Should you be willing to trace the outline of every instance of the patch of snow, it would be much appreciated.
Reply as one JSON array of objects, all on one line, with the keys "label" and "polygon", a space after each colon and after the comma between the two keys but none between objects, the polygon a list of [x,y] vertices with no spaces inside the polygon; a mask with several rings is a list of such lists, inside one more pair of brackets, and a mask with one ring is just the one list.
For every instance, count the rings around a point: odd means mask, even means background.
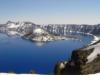
[{"label": "patch of snow", "polygon": [[90,46],[83,49],[81,50],[88,50],[94,48],[94,51],[86,58],[88,59],[87,63],[88,63],[92,62],[96,57],[97,59],[97,55],[100,54],[100,43],[99,43],[95,45],[91,45],[94,43],[100,40],[100,38],[96,36],[89,33],[86,34],[91,35],[95,38],[94,39],[89,45]]},{"label": "patch of snow", "polygon": [[74,31],[71,30],[68,32],[72,33]]},{"label": "patch of snow", "polygon": [[42,34],[46,32],[43,30],[44,29],[38,28],[32,31],[34,32],[32,33],[37,34]]},{"label": "patch of snow", "polygon": [[91,45],[92,44],[98,41],[99,39],[100,41],[100,38],[94,35],[93,34],[94,39],[95,40],[91,41]]},{"label": "patch of snow", "polygon": [[16,29],[20,26],[13,23],[9,24],[8,24],[7,28],[11,29],[14,28]]},{"label": "patch of snow", "polygon": [[92,46],[94,47],[92,48],[95,48],[93,52],[87,57],[88,61],[87,63],[91,62],[96,58],[99,53],[100,55],[100,43],[97,44]]},{"label": "patch of snow", "polygon": [[61,63],[60,65],[60,69],[66,68],[65,67],[64,63]]},{"label": "patch of snow", "polygon": [[100,75],[100,73],[95,73],[97,74],[87,74],[90,75]]},{"label": "patch of snow", "polygon": [[36,46],[40,47],[44,45],[46,43],[42,42],[36,42]]},{"label": "patch of snow", "polygon": [[8,73],[0,73],[0,75],[43,75],[41,74],[20,74]]}]

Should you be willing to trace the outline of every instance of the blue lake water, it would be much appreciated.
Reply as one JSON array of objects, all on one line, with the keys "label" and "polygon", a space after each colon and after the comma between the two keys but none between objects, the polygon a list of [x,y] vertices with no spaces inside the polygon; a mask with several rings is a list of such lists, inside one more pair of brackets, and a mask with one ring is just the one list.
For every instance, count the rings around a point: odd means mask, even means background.
[{"label": "blue lake water", "polygon": [[45,45],[40,46],[38,46],[42,44],[32,42],[24,39],[22,39],[19,37],[10,37],[4,34],[0,33],[0,72],[7,72],[24,73],[28,73],[33,70],[37,73],[44,74],[48,74],[49,72],[49,74],[53,72],[55,64],[59,61],[62,61],[70,59],[71,55],[71,52],[76,49],[79,48],[80,48],[90,43],[92,39],[94,38],[88,35],[84,35],[78,34],[79,37],[80,35],[81,41],[77,40],[66,40],[65,42],[65,40],[49,42],[44,44]]}]

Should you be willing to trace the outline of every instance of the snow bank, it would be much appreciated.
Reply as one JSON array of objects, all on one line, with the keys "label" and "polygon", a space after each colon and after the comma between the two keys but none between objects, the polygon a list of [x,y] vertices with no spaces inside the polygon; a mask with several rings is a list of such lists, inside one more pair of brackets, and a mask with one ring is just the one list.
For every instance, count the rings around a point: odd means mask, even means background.
[{"label": "snow bank", "polygon": [[90,45],[98,41],[100,38],[92,34],[88,33],[85,34],[90,35],[94,37],[95,38],[91,41]]},{"label": "snow bank", "polygon": [[0,73],[0,75],[43,75],[41,74],[19,74],[7,73]]},{"label": "snow bank", "polygon": [[99,53],[100,55],[100,43],[97,44],[93,46],[94,50],[87,58],[88,60],[87,64],[88,63],[92,61],[96,58]]},{"label": "snow bank", "polygon": [[[88,61],[87,63],[91,62],[96,58],[99,53],[100,55],[100,43],[97,43],[99,44],[93,45],[87,48],[94,48],[94,51],[87,57]],[[94,35],[92,36],[94,36],[94,40],[92,41],[90,45],[98,41],[99,39],[100,41],[100,38]],[[92,34],[91,33],[91,35],[92,35]]]},{"label": "snow bank", "polygon": [[95,73],[97,74],[88,74],[91,75],[100,75],[100,73]]},{"label": "snow bank", "polygon": [[94,40],[90,42],[92,43],[90,44],[92,44],[98,41],[99,39],[100,41],[100,38],[94,35],[92,36],[94,36]]}]

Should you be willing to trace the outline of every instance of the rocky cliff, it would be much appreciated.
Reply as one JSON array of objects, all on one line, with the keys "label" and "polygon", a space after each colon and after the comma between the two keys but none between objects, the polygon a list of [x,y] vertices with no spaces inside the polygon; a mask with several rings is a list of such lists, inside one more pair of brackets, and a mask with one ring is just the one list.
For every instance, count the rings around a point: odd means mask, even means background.
[{"label": "rocky cliff", "polygon": [[47,31],[54,34],[62,35],[66,35],[67,34],[68,35],[69,34],[83,32],[83,33],[87,33],[96,34],[94,35],[100,34],[100,24],[92,25],[83,24],[79,25],[75,24],[54,24],[42,25],[38,25],[31,22],[16,22],[8,21],[8,22],[4,24],[0,24],[0,31],[5,30],[3,29],[11,30],[15,30],[21,33],[22,34],[27,34],[31,32],[36,28],[38,27],[42,28]]},{"label": "rocky cliff", "polygon": [[[88,46],[84,48],[81,48],[72,52],[71,60],[68,61],[58,62],[55,67],[54,71],[54,75],[83,75],[94,74],[100,72],[100,65],[99,67],[100,63],[100,55],[99,51],[100,53],[100,48],[98,48],[97,45],[100,47],[100,40],[96,42],[95,43]],[[96,56],[96,59],[94,55],[95,55],[95,54],[91,56],[93,58],[94,58],[91,62],[88,62],[88,61],[92,60],[87,58],[93,53],[96,53],[97,52]],[[96,50],[97,48],[99,52],[98,53]]]}]

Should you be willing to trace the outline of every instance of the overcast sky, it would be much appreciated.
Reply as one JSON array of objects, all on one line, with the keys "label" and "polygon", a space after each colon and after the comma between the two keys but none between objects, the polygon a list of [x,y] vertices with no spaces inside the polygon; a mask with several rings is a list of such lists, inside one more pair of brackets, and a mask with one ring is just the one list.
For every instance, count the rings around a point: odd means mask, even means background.
[{"label": "overcast sky", "polygon": [[37,24],[95,24],[100,23],[100,0],[0,0],[0,23],[4,23],[8,21],[8,20],[15,21],[31,21]]}]

